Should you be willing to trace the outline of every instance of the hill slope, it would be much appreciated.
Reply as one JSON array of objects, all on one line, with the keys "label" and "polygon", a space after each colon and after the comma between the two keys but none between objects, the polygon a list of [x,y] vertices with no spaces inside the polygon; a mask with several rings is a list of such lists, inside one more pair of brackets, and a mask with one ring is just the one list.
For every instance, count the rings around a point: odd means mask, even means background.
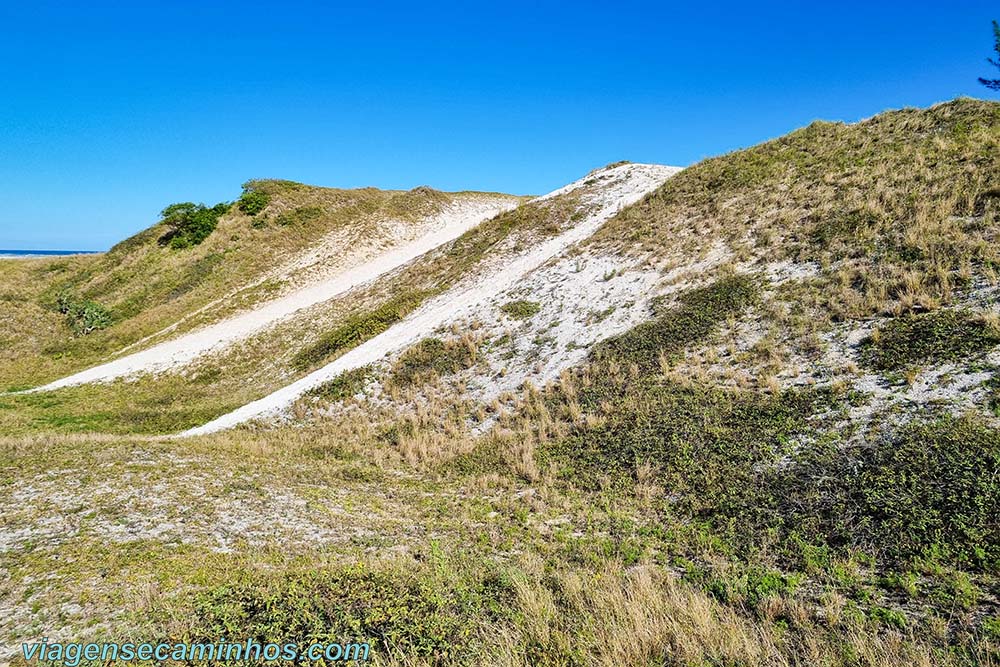
[{"label": "hill slope", "polygon": [[[211,641],[217,638],[371,640],[375,664],[993,665],[1000,654],[1000,259],[1000,104],[961,99],[927,109],[890,112],[854,125],[816,123],[777,140],[679,170],[613,164],[543,198],[527,202],[382,275],[186,365],[116,381],[0,398],[1,550],[9,576],[0,589],[0,634],[12,645],[42,628],[52,637],[133,637]],[[246,426],[198,435],[246,417],[265,417]],[[71,260],[66,270],[93,270],[86,260]],[[187,439],[155,437],[194,428]]]},{"label": "hill slope", "polygon": [[[101,255],[19,262],[5,261],[1,265],[12,315],[2,335],[11,341],[0,368],[0,385],[16,382],[24,386],[93,364],[105,358],[140,348],[255,307],[261,303],[322,282],[334,282],[335,275],[364,264],[375,266],[380,254],[417,243],[413,252],[420,254],[419,238],[430,247],[505,209],[515,206],[519,198],[490,193],[444,193],[421,187],[408,192],[320,188],[284,181],[253,181],[247,189],[266,196],[267,205],[251,216],[234,205],[220,218],[216,230],[197,246],[177,250],[163,243],[169,231],[161,221]],[[59,294],[70,294],[75,300],[95,302],[109,311],[111,325],[84,337],[74,336],[56,307]],[[44,331],[46,335],[32,338],[17,335],[26,328]]]}]

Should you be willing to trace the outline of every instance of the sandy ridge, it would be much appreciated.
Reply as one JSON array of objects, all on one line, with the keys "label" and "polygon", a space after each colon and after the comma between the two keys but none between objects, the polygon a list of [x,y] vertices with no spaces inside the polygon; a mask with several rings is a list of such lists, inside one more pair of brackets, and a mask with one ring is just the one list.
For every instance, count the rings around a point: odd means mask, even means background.
[{"label": "sandy ridge", "polygon": [[265,303],[254,309],[152,346],[24,392],[33,393],[97,381],[106,381],[145,372],[159,372],[189,363],[199,357],[219,350],[271,326],[301,310],[328,300],[370,281],[455,238],[484,221],[516,206],[518,201],[508,198],[477,197],[454,202],[432,217],[428,224],[429,232],[412,241],[390,249],[366,261]]},{"label": "sandy ridge", "polygon": [[510,288],[527,275],[574,244],[589,237],[620,209],[637,201],[681,169],[659,165],[627,164],[601,170],[543,197],[550,198],[587,186],[597,191],[584,199],[589,208],[588,215],[571,229],[512,259],[488,280],[469,285],[459,285],[427,303],[401,322],[343,355],[327,365],[289,385],[203,425],[183,432],[180,436],[200,435],[225,429],[245,422],[280,413],[306,392],[346,371],[372,363],[425,337],[445,323],[470,316],[477,311],[488,308],[492,298]]}]

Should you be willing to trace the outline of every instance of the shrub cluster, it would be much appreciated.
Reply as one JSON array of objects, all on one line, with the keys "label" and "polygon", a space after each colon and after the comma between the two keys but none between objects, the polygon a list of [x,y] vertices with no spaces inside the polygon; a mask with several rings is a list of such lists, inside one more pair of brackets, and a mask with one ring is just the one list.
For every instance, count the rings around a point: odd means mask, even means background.
[{"label": "shrub cluster", "polygon": [[400,386],[407,386],[426,379],[434,375],[448,375],[472,366],[475,361],[475,347],[462,340],[443,341],[437,338],[431,337],[422,340],[401,355],[393,372],[393,381]]},{"label": "shrub cluster", "polygon": [[325,568],[313,571],[276,576],[246,575],[230,584],[207,590],[196,602],[195,621],[187,639],[191,641],[216,641],[219,636],[255,637],[262,643],[297,640],[305,644],[316,642],[369,642],[374,655],[401,654],[425,659],[427,664],[445,664],[458,656],[467,655],[471,623],[475,620],[493,621],[514,602],[513,585],[499,573],[487,573],[482,576],[447,586],[424,573],[406,574],[400,571],[377,571],[358,565]]},{"label": "shrub cluster", "polygon": [[59,312],[65,315],[69,326],[76,335],[86,335],[96,330],[103,329],[112,323],[111,313],[105,307],[94,301],[77,297],[68,292],[63,292],[57,298],[57,305]]},{"label": "shrub cluster", "polygon": [[315,343],[297,353],[293,359],[293,363],[299,370],[305,370],[344,350],[351,348],[381,333],[400,320],[420,304],[430,293],[422,291],[411,291],[400,294],[369,312],[352,315],[341,325],[324,335]]},{"label": "shrub cluster", "polygon": [[620,335],[606,340],[595,348],[595,358],[602,361],[613,360],[625,363],[635,363],[647,370],[658,366],[660,354],[670,356],[678,354],[689,344],[703,342],[729,314],[740,312],[757,299],[757,286],[753,278],[745,275],[733,275],[722,279],[708,286],[688,292],[680,298],[680,306],[650,321],[643,323]]},{"label": "shrub cluster", "polygon": [[270,202],[270,196],[266,193],[262,191],[253,189],[249,184],[245,184],[243,193],[236,204],[239,210],[250,216],[254,216],[264,210]]},{"label": "shrub cluster", "polygon": [[323,398],[333,401],[343,400],[359,393],[364,389],[365,384],[372,375],[373,371],[371,364],[358,368],[345,371],[328,381],[310,390],[309,395]]},{"label": "shrub cluster", "polygon": [[958,359],[984,351],[1000,343],[1000,334],[982,318],[970,312],[961,310],[942,310],[934,312],[909,316],[893,320],[863,342],[861,348],[861,359],[874,368],[882,370],[898,370],[915,364]]},{"label": "shrub cluster", "polygon": [[522,320],[530,318],[540,311],[540,304],[536,302],[525,300],[517,300],[506,303],[500,307],[501,311],[510,317],[517,320]]},{"label": "shrub cluster", "polygon": [[160,243],[175,249],[182,249],[192,247],[201,243],[216,229],[219,218],[229,210],[231,205],[227,203],[220,203],[210,208],[202,204],[196,204],[188,202],[169,205],[161,213],[161,222],[167,226],[169,231],[160,239]]}]

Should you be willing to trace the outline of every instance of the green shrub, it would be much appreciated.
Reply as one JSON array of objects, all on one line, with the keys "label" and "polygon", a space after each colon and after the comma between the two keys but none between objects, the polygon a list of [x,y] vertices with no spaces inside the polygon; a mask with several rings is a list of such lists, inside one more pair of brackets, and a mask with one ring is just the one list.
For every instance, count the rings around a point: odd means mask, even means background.
[{"label": "green shrub", "polygon": [[313,206],[306,206],[304,207],[299,207],[289,212],[283,213],[279,215],[275,218],[275,223],[282,226],[305,224],[321,217],[323,213],[321,208]]},{"label": "green shrub", "polygon": [[345,322],[333,330],[325,334],[315,343],[297,353],[293,359],[294,366],[302,371],[314,366],[337,354],[381,333],[400,320],[419,305],[432,292],[426,291],[410,291],[397,296],[370,312],[354,314],[347,318]]},{"label": "green shrub", "polygon": [[858,540],[876,544],[885,556],[895,560],[918,557],[932,551],[945,559],[977,567],[1000,560],[1000,477],[1000,432],[971,420],[947,417],[933,422],[908,426],[897,435],[862,451],[853,473],[848,477],[846,493],[841,502],[844,510],[855,513],[858,522],[852,529]]},{"label": "green shrub", "polygon": [[320,397],[334,401],[344,400],[361,392],[368,379],[372,376],[373,370],[370,364],[362,367],[345,371],[328,381],[311,390],[308,395]]},{"label": "green shrub", "polygon": [[745,583],[744,596],[747,603],[752,607],[756,607],[763,601],[772,597],[777,597],[793,593],[798,583],[796,579],[774,570],[765,570],[758,567],[750,567],[746,573],[744,579]]},{"label": "green shrub", "polygon": [[872,619],[888,627],[893,627],[904,631],[908,625],[906,616],[900,611],[879,606],[871,608],[870,615]]},{"label": "green shrub", "polygon": [[995,416],[1000,417],[1000,369],[995,369],[994,374],[986,383],[986,387],[988,391],[988,406]]},{"label": "green shrub", "polygon": [[861,346],[861,358],[867,365],[880,370],[896,370],[924,362],[937,362],[964,358],[986,350],[1000,343],[1000,334],[989,326],[981,317],[964,310],[942,310],[934,312],[909,316],[893,320],[879,329],[877,334],[866,339]]},{"label": "green shrub", "polygon": [[266,208],[270,202],[270,196],[266,193],[262,191],[253,189],[246,183],[243,192],[237,203],[239,210],[250,216],[255,216]]},{"label": "green shrub", "polygon": [[658,472],[659,481],[676,495],[675,508],[699,519],[727,526],[735,519],[751,520],[744,510],[747,504],[758,504],[754,512],[765,512],[767,505],[756,495],[763,480],[757,467],[771,465],[791,450],[794,435],[807,430],[807,419],[834,400],[829,391],[801,391],[769,396],[747,391],[685,387],[640,379],[617,391],[598,380],[580,394],[579,401],[584,410],[598,412],[606,417],[597,426],[579,427],[549,450],[564,472],[585,488],[599,488],[607,478],[632,478],[638,465],[651,464]]},{"label": "green shrub", "polygon": [[514,319],[521,320],[527,319],[537,314],[540,310],[540,304],[536,302],[524,300],[515,300],[507,303],[501,306],[500,310],[509,316]]},{"label": "green shrub", "polygon": [[514,602],[513,587],[499,575],[489,575],[447,586],[423,576],[374,571],[360,565],[337,567],[299,574],[248,576],[202,593],[197,601],[193,625],[185,640],[215,642],[220,637],[254,638],[262,644],[296,642],[301,646],[316,642],[367,642],[371,644],[371,656],[403,655],[430,659],[429,664],[444,664],[467,654],[467,644],[473,636],[469,631],[470,623],[498,618],[498,612]]},{"label": "green shrub", "polygon": [[595,347],[595,357],[600,360],[613,360],[626,363],[633,362],[647,370],[657,367],[660,354],[671,356],[678,354],[688,345],[703,342],[728,315],[741,311],[756,300],[757,294],[756,282],[750,277],[743,275],[733,275],[721,279],[711,285],[690,291],[680,297],[680,306],[663,313],[653,320],[643,323],[620,335],[604,341]]},{"label": "green shrub", "polygon": [[231,204],[221,203],[209,208],[202,204],[187,202],[169,205],[161,213],[161,222],[168,227],[168,232],[160,238],[160,243],[175,249],[185,249],[199,244],[205,239],[216,229],[219,218],[229,210]]},{"label": "green shrub", "polygon": [[66,316],[67,323],[76,335],[87,335],[97,330],[106,328],[112,324],[112,317],[110,311],[98,303],[91,300],[83,299],[77,297],[68,292],[63,292],[57,298],[58,310]]},{"label": "green shrub", "polygon": [[394,369],[392,378],[395,383],[401,386],[407,386],[428,378],[434,374],[441,375],[451,374],[472,366],[475,361],[475,351],[461,341],[443,341],[432,337],[424,339],[404,352],[400,357]]}]

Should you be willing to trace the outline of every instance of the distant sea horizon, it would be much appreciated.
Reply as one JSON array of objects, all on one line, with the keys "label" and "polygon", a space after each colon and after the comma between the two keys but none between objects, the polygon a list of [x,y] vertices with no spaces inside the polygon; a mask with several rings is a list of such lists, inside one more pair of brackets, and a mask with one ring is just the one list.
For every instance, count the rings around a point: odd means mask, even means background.
[{"label": "distant sea horizon", "polygon": [[0,258],[25,258],[85,254],[97,254],[104,251],[86,250],[26,250],[0,249]]}]

